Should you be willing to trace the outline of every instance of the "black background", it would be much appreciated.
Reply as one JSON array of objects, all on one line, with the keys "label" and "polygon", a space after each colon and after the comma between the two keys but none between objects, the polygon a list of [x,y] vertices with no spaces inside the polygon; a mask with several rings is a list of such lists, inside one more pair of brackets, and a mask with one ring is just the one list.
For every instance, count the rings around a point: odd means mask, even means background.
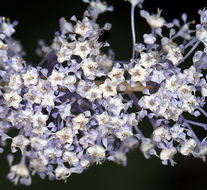
[{"label": "black background", "polygon": [[[169,166],[163,166],[158,158],[152,158],[147,161],[138,149],[128,154],[128,167],[118,166],[112,163],[105,163],[102,165],[92,167],[80,175],[73,174],[69,179],[67,183],[57,181],[41,180],[38,176],[34,176],[32,185],[28,188],[20,185],[15,187],[5,176],[10,170],[5,158],[5,154],[0,155],[0,188],[4,190],[15,189],[51,189],[94,190],[104,190],[127,189],[131,190],[138,189],[152,190],[165,189],[167,190],[194,189],[198,190],[207,188],[206,175],[207,168],[206,163],[192,157],[187,158],[176,156],[177,165],[173,167]],[[87,6],[79,0],[59,0],[57,1],[25,1],[12,1],[4,2],[0,1],[0,15],[9,17],[13,20],[18,20],[19,24],[16,28],[15,38],[20,40],[26,52],[26,60],[37,65],[40,60],[34,53],[37,46],[37,40],[44,39],[49,45],[53,38],[54,32],[58,30],[59,18],[63,16],[68,19],[75,13],[80,20],[82,17],[82,13]],[[99,18],[99,23],[109,22],[113,24],[110,41],[112,49],[115,51],[117,60],[126,60],[130,58],[131,52],[130,10],[130,4],[121,0],[112,0],[107,3],[114,5],[115,12],[108,12]],[[203,9],[207,4],[206,0],[189,1],[185,0],[146,0],[143,7],[150,12],[156,13],[157,8],[163,9],[162,14],[167,21],[171,21],[175,18],[180,18],[183,12],[187,13],[190,21],[194,19],[198,22],[199,18],[197,14],[198,8]],[[143,33],[149,33],[150,29],[142,18],[139,18],[138,9],[136,11],[136,26],[137,40],[141,42]],[[142,124],[144,128],[149,127],[148,124]]]}]

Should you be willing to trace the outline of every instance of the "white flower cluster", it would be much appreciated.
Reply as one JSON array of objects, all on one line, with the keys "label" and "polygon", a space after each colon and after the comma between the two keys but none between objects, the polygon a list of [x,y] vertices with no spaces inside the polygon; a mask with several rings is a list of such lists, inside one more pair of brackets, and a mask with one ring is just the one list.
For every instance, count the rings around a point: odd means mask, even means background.
[{"label": "white flower cluster", "polygon": [[[151,27],[152,32],[143,35],[144,43],[140,44],[133,42],[133,55],[129,61],[116,61],[110,53],[104,54],[101,48],[107,48],[110,44],[101,38],[111,30],[111,24],[107,23],[102,27],[96,22],[100,14],[114,9],[99,0],[84,0],[89,6],[80,21],[74,15],[68,20],[60,18],[60,30],[56,33],[51,46],[47,46],[42,42],[42,48],[38,51],[44,58],[37,67],[29,65],[24,60],[21,46],[12,38],[15,23],[11,23],[4,17],[0,18],[0,152],[3,152],[3,146],[10,146],[11,152],[7,157],[10,167],[10,171],[7,177],[16,184],[20,183],[27,185],[31,184],[32,175],[38,174],[42,178],[48,176],[50,180],[56,179],[65,181],[73,173],[81,173],[93,164],[100,164],[107,160],[123,165],[127,163],[127,153],[140,145],[140,149],[146,158],[155,155],[160,158],[163,164],[175,164],[173,158],[175,154],[179,153],[184,156],[192,155],[205,161],[207,150],[207,144],[206,137],[202,140],[197,136],[192,127],[200,127],[204,133],[207,129],[207,124],[198,122],[207,116],[205,108],[207,93],[207,84],[204,72],[207,67],[206,36],[207,10],[199,11],[201,19],[193,31],[189,30],[191,22],[186,22],[186,15],[181,16],[185,24],[181,25],[177,19],[168,24],[161,15],[161,10],[156,14],[151,14],[142,9],[143,0],[128,0],[131,4],[133,14],[135,6],[141,7],[140,14]],[[143,118],[149,119],[153,131],[150,136],[145,136],[141,130]],[[193,53],[193,64],[184,69],[179,66]],[[20,162],[13,164],[13,154],[17,151],[21,152]],[[169,36],[165,37],[162,31],[163,26],[169,30]],[[198,50],[200,42],[204,44],[205,48]],[[133,27],[134,18],[132,13],[131,19]],[[16,133],[12,133],[15,129]]]}]

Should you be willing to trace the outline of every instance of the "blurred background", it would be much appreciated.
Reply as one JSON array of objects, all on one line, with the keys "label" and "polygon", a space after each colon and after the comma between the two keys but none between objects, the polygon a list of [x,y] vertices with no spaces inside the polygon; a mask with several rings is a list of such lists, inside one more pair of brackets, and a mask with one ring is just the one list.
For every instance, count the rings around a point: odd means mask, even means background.
[{"label": "blurred background", "polygon": [[[68,179],[67,183],[60,181],[41,180],[38,176],[33,177],[33,181],[31,187],[18,186],[14,186],[10,181],[6,179],[6,175],[10,170],[5,158],[5,154],[0,155],[0,189],[7,190],[41,189],[45,188],[66,190],[64,189],[89,190],[113,190],[117,189],[122,190],[127,189],[132,190],[136,189],[155,190],[178,190],[183,189],[194,190],[203,190],[207,188],[206,174],[207,170],[207,164],[190,156],[188,158],[176,156],[174,160],[178,163],[174,167],[162,165],[159,159],[154,157],[146,160],[139,150],[135,150],[128,155],[128,164],[125,168],[108,162],[98,166],[93,166],[82,174],[78,175],[74,174]],[[15,1],[1,2],[0,11],[0,15],[8,17],[12,20],[18,20],[19,24],[16,28],[15,38],[21,41],[26,53],[25,59],[29,62],[36,64],[41,60],[35,53],[35,49],[38,47],[37,40],[44,39],[49,46],[53,38],[54,34],[58,29],[60,16],[68,19],[75,14],[78,19],[82,20],[82,14],[87,5],[79,0],[55,0],[50,2],[46,1],[35,1],[31,0],[26,2],[20,0]],[[101,16],[98,20],[101,25],[108,21],[113,24],[110,34],[110,40],[111,48],[115,51],[117,60],[126,60],[130,59],[131,53],[130,7],[130,4],[121,0],[107,0],[108,4],[113,5],[116,11],[109,12]],[[144,4],[145,9],[152,13],[156,13],[158,8],[163,9],[162,15],[169,22],[176,18],[180,18],[183,12],[188,13],[189,21],[194,19],[199,23],[199,18],[197,14],[198,9],[203,9],[207,4],[207,0],[197,0],[192,2],[185,0],[146,0]],[[137,8],[135,17],[136,25],[137,41],[142,42],[144,33],[150,33],[150,27],[145,23],[144,19],[140,18],[138,12]],[[143,127],[149,127],[147,123],[143,123]]]}]

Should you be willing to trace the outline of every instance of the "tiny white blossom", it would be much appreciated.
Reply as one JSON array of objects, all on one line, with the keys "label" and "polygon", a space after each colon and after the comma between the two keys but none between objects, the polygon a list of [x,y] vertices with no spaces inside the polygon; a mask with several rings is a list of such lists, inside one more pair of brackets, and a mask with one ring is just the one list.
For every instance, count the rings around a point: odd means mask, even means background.
[{"label": "tiny white blossom", "polygon": [[85,115],[84,114],[80,114],[78,115],[72,119],[73,126],[73,130],[76,131],[80,130],[85,131],[86,130],[86,126],[85,126],[89,121],[89,119],[85,117]]},{"label": "tiny white blossom", "polygon": [[22,151],[30,142],[27,138],[22,135],[19,135],[15,137],[12,139],[12,142],[11,147],[15,147],[16,148],[17,147],[21,149]]},{"label": "tiny white blossom", "polygon": [[1,29],[4,34],[6,34],[7,37],[10,37],[15,31],[15,30],[12,24],[4,22],[1,24]]},{"label": "tiny white blossom", "polygon": [[33,127],[37,127],[42,125],[45,126],[46,124],[47,119],[48,121],[48,115],[41,113],[43,112],[37,111],[33,116],[32,114],[31,120],[33,124]]},{"label": "tiny white blossom", "polygon": [[83,59],[83,61],[81,63],[81,67],[83,71],[83,72],[86,77],[87,78],[91,80],[94,80],[96,76],[96,72],[97,72],[96,70],[98,66],[97,62],[95,60],[94,62],[92,58],[85,58],[87,59]]},{"label": "tiny white blossom", "polygon": [[11,90],[15,90],[14,91],[19,89],[20,88],[22,84],[22,80],[20,74],[16,74],[16,73],[12,75],[10,75],[9,84],[8,85],[10,89],[11,87]]},{"label": "tiny white blossom", "polygon": [[203,43],[207,43],[207,30],[202,26],[203,27],[199,27],[201,28],[196,31],[196,35],[197,39],[203,42]]},{"label": "tiny white blossom", "polygon": [[76,155],[76,153],[67,151],[66,150],[63,154],[63,160],[66,161],[71,165],[73,165],[79,162],[79,160]]},{"label": "tiny white blossom", "polygon": [[6,100],[6,104],[10,107],[10,106],[15,108],[16,109],[20,108],[19,107],[20,102],[22,101],[22,97],[16,92],[18,91],[13,91],[3,94],[3,98]]},{"label": "tiny white blossom", "polygon": [[152,139],[143,139],[141,144],[140,149],[146,158],[150,157],[148,155],[148,154],[154,147],[154,145],[151,140]]},{"label": "tiny white blossom", "polygon": [[174,155],[174,153],[175,155],[177,151],[175,147],[170,148],[168,149],[169,148],[162,149],[161,153],[160,154],[160,159],[163,160],[170,160]]},{"label": "tiny white blossom", "polygon": [[57,60],[59,63],[63,63],[64,61],[68,61],[70,60],[72,55],[75,48],[75,43],[73,42],[69,43],[65,41],[64,41],[59,50],[57,53]]},{"label": "tiny white blossom", "polygon": [[56,131],[56,135],[60,141],[61,144],[65,144],[66,143],[71,144],[73,143],[73,139],[74,135],[72,130],[70,130],[72,129],[68,127],[64,127],[64,128],[57,132]]},{"label": "tiny white blossom", "polygon": [[118,84],[122,83],[125,79],[124,76],[124,69],[120,68],[113,67],[113,69],[108,73],[108,77],[110,78],[112,82],[114,82]]},{"label": "tiny white blossom", "polygon": [[48,80],[51,84],[51,86],[56,87],[58,85],[62,85],[63,81],[64,76],[65,78],[65,73],[57,71],[56,69],[53,69],[52,73],[48,78]]},{"label": "tiny white blossom", "polygon": [[105,149],[100,145],[96,145],[89,147],[87,150],[87,154],[88,154],[94,158],[98,160],[103,160],[105,157]]},{"label": "tiny white blossom", "polygon": [[57,157],[61,157],[62,155],[62,150],[58,149],[54,147],[49,147],[44,150],[44,154],[45,156],[50,158],[51,159],[55,159]]},{"label": "tiny white blossom", "polygon": [[81,159],[80,163],[83,168],[88,168],[90,165],[90,161],[87,159]]},{"label": "tiny white blossom", "polygon": [[116,95],[117,93],[116,89],[117,87],[118,86],[114,85],[110,79],[106,79],[104,83],[99,86],[99,89],[102,91],[103,95],[104,98],[108,98],[108,97]]},{"label": "tiny white blossom", "polygon": [[32,147],[38,150],[42,150],[47,144],[47,140],[39,137],[30,137],[30,139],[31,147]]},{"label": "tiny white blossom", "polygon": [[78,21],[76,24],[74,32],[86,38],[87,37],[88,37],[92,34],[93,30],[92,24],[91,23],[87,17],[85,17],[82,22]]},{"label": "tiny white blossom", "polygon": [[63,80],[63,84],[61,85],[65,86],[65,87],[70,89],[70,85],[71,86],[75,84],[77,80],[76,81],[76,76],[72,75],[66,75]]},{"label": "tiny white blossom", "polygon": [[46,93],[41,96],[41,101],[42,99],[41,105],[44,107],[51,106],[49,107],[54,107],[55,106],[55,102],[56,96],[55,96],[53,91],[49,91],[51,92]]},{"label": "tiny white blossom", "polygon": [[157,128],[153,131],[153,139],[155,142],[159,142],[162,140],[160,139],[167,138],[165,139],[170,140],[171,137],[167,129],[166,129],[162,126],[161,126]]},{"label": "tiny white blossom", "polygon": [[32,85],[36,85],[38,83],[38,79],[39,75],[37,69],[33,67],[29,67],[26,72],[27,73],[22,74],[22,78],[24,82],[24,85],[27,86]]},{"label": "tiny white blossom", "polygon": [[26,185],[30,185],[31,183],[31,177],[29,173],[29,171],[25,164],[20,163],[20,164],[13,165],[11,168],[9,173],[7,177],[12,181],[13,181],[16,186],[18,182],[20,179],[20,183]]},{"label": "tiny white blossom", "polygon": [[146,44],[150,44],[151,45],[155,43],[156,39],[152,34],[145,34],[143,35],[144,41]]},{"label": "tiny white blossom", "polygon": [[102,93],[101,89],[97,86],[96,85],[92,85],[90,89],[89,87],[89,89],[86,93],[86,97],[89,101],[93,102],[97,99],[101,99],[102,97]]},{"label": "tiny white blossom", "polygon": [[191,138],[191,139],[186,140],[186,142],[185,142],[181,145],[180,152],[182,155],[187,156],[192,152],[196,145],[196,141],[195,140]]},{"label": "tiny white blossom", "polygon": [[134,67],[129,70],[129,74],[131,75],[131,80],[134,82],[139,82],[137,81],[141,82],[144,82],[146,78],[147,70],[140,65],[138,64],[137,63]]},{"label": "tiny white blossom", "polygon": [[76,44],[76,46],[74,50],[74,55],[78,55],[79,56],[83,59],[84,59],[90,54],[91,50],[90,44],[89,41],[82,41],[84,42],[77,41]]},{"label": "tiny white blossom", "polygon": [[67,180],[65,179],[69,177],[71,173],[69,169],[64,166],[60,165],[57,165],[59,166],[55,169],[54,173],[55,172],[56,179],[59,180]]},{"label": "tiny white blossom", "polygon": [[61,118],[64,120],[67,119],[65,118],[71,115],[71,104],[67,104],[63,109],[64,110],[60,110],[59,108],[59,113]]},{"label": "tiny white blossom", "polygon": [[27,100],[33,104],[36,103],[36,104],[40,104],[41,102],[41,98],[37,92],[36,91],[35,87],[30,87],[27,93],[24,94],[24,96]]},{"label": "tiny white blossom", "polygon": [[116,132],[116,136],[122,141],[125,140],[130,137],[134,135],[133,134],[131,128],[132,127],[127,126],[124,126],[120,127],[121,128],[117,131],[119,132]]},{"label": "tiny white blossom", "polygon": [[148,15],[147,13],[145,17],[149,25],[153,28],[161,28],[165,23],[165,21],[163,17],[160,17],[161,13],[161,10],[158,9],[158,13],[157,14],[149,15],[149,12]]},{"label": "tiny white blossom", "polygon": [[115,158],[115,162],[119,164],[124,163],[127,161],[127,158],[125,153],[121,151],[115,151],[114,158]]},{"label": "tiny white blossom", "polygon": [[174,48],[169,48],[168,51],[167,55],[167,59],[170,60],[173,64],[174,65],[178,64],[181,59],[182,61],[183,55],[181,53],[180,48],[178,47]]}]

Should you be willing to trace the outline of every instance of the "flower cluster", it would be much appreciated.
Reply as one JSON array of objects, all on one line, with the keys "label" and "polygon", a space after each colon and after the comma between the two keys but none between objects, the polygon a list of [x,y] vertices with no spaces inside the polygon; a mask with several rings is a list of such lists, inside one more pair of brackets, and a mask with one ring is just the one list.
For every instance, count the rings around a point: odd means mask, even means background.
[{"label": "flower cluster", "polygon": [[[205,109],[205,99],[207,95],[207,83],[205,75],[205,71],[207,64],[207,10],[200,10],[200,24],[196,25],[195,30],[189,29],[195,22],[187,22],[187,15],[182,15],[182,25],[177,19],[168,24],[161,15],[161,10],[156,14],[151,14],[142,9],[143,0],[128,0],[131,4],[132,10],[131,18],[133,41],[133,57],[128,61],[116,61],[111,54],[105,55],[102,49],[108,47],[109,43],[101,39],[103,34],[109,32],[112,24],[108,23],[101,27],[96,21],[99,15],[107,11],[113,11],[113,8],[98,0],[83,0],[89,5],[83,16],[83,20],[78,20],[74,15],[68,20],[60,18],[60,30],[56,32],[52,44],[48,47],[42,42],[38,54],[44,57],[37,67],[27,64],[23,57],[24,53],[19,42],[12,38],[16,22],[12,23],[4,17],[0,17],[0,146],[0,153],[9,145],[11,153],[6,157],[11,167],[8,178],[15,183],[30,185],[32,180],[31,176],[37,174],[43,179],[47,177],[51,180],[66,180],[73,173],[81,173],[90,166],[94,164],[100,164],[107,160],[123,165],[127,163],[127,153],[140,145],[140,149],[146,158],[154,155],[160,158],[163,164],[175,164],[173,157],[177,152],[185,156],[192,155],[205,161],[207,151],[207,138],[201,139],[195,133],[192,127],[201,127],[201,130],[207,130],[207,124],[188,119],[187,114],[195,118],[207,116]],[[140,16],[144,18],[151,28],[151,33],[143,35],[144,43],[136,43],[135,29],[133,16],[136,5],[140,8]],[[153,131],[147,138],[142,131],[142,121],[145,117],[149,120]],[[192,53],[193,57],[192,63],[188,68],[184,69],[180,66]],[[14,155],[19,150],[22,158],[15,164]],[[165,26],[169,32],[169,36],[164,38],[162,30]],[[201,44],[205,45],[203,50],[195,50]],[[135,93],[141,92],[141,96]]]}]

